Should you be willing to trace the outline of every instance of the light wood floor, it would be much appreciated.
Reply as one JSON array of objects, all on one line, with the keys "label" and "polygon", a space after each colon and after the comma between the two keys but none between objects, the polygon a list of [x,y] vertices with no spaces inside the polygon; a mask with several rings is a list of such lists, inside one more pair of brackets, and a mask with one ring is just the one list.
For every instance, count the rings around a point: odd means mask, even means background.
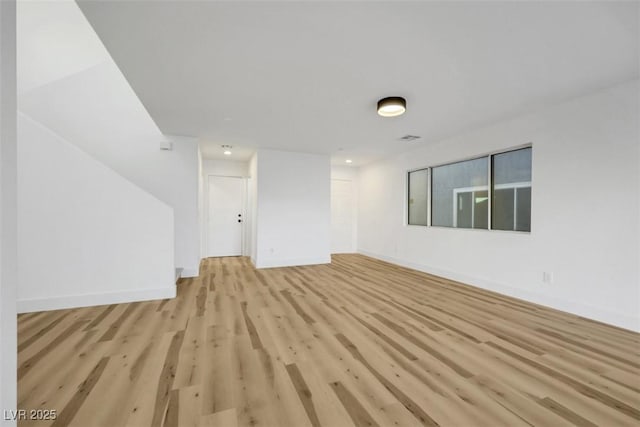
[{"label": "light wood floor", "polygon": [[332,265],[254,270],[246,258],[215,258],[204,260],[199,278],[180,281],[176,299],[19,315],[19,409],[57,409],[59,418],[54,422],[21,422],[20,425],[127,426],[398,426],[427,425],[454,426],[564,426],[607,426],[640,425],[640,335],[602,324],[357,255],[334,256]]}]

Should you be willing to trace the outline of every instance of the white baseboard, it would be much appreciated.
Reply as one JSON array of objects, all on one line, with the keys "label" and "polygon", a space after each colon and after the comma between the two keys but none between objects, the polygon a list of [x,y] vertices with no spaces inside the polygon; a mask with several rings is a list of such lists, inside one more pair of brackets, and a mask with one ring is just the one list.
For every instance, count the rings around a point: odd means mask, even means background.
[{"label": "white baseboard", "polygon": [[23,313],[93,306],[161,299],[175,298],[176,294],[176,288],[173,283],[168,287],[164,288],[152,289],[128,290],[96,294],[71,295],[37,299],[23,299],[17,301],[17,313]]},{"label": "white baseboard", "polygon": [[254,264],[256,269],[281,267],[300,266],[306,265],[329,264],[331,261],[330,255],[325,257],[306,258],[286,259],[276,259],[265,261],[258,259],[256,263]]},{"label": "white baseboard", "polygon": [[412,269],[431,274],[480,288],[548,307],[633,331],[640,332],[640,316],[636,317],[621,313],[615,312],[579,302],[565,300],[550,296],[537,293],[496,282],[466,275],[418,263],[410,262],[404,260],[359,249],[357,253]]},{"label": "white baseboard", "polygon": [[180,278],[187,278],[198,277],[199,275],[199,269],[195,268],[183,268],[180,275]]}]

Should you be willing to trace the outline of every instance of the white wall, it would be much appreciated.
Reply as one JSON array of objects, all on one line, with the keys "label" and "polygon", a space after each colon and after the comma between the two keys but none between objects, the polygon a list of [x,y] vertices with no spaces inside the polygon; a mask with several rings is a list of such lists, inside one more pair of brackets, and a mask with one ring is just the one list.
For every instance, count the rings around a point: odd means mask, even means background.
[{"label": "white wall", "polygon": [[21,113],[18,116],[18,243],[18,267],[20,274],[20,287],[18,291],[18,310],[22,312],[175,297],[173,213],[171,208],[30,118]]},{"label": "white wall", "polygon": [[336,179],[345,180],[356,181],[358,177],[358,167],[331,165],[331,179]]},{"label": "white wall", "polygon": [[236,161],[232,160],[203,159],[203,173],[205,177],[209,175],[239,177],[249,177],[249,162]]},{"label": "white wall", "polygon": [[[0,410],[15,410],[17,406],[17,382],[16,378],[17,366],[16,358],[17,352],[16,320],[17,252],[17,199],[16,170],[17,166],[16,125],[16,8],[15,0],[0,1]],[[1,416],[0,423],[4,426],[12,426],[16,423]]]},{"label": "white wall", "polygon": [[205,204],[206,202],[204,190],[205,182],[204,183],[203,160],[201,148],[198,144],[197,153],[198,177],[198,213],[199,235],[199,246],[200,258],[204,258],[206,251],[206,219]]},{"label": "white wall", "polygon": [[330,262],[330,169],[329,156],[271,150],[259,150],[257,154],[257,182],[256,251],[254,262],[257,268],[327,263]]},{"label": "white wall", "polygon": [[258,199],[258,153],[254,153],[250,160],[248,169],[249,173],[248,184],[248,210],[247,215],[250,219],[250,223],[247,229],[250,230],[249,235],[249,255],[253,264],[257,266],[257,221]]},{"label": "white wall", "polygon": [[[182,277],[197,275],[200,261],[198,208],[198,172],[197,141],[193,138],[163,135],[146,110],[74,1],[55,2],[21,2],[18,7],[19,80],[20,92],[18,102],[20,110],[138,186],[174,208],[175,256],[176,266],[183,268]],[[173,151],[160,151],[160,141],[173,140]]]},{"label": "white wall", "polygon": [[[639,128],[639,85],[637,80],[550,108],[543,111],[452,138],[361,168],[359,190],[360,203],[358,244],[360,252],[605,322],[640,331],[639,216],[640,177]],[[527,143],[533,143],[532,232],[523,233],[406,226],[406,170],[454,161]],[[542,283],[543,271],[554,272],[554,284]]]}]

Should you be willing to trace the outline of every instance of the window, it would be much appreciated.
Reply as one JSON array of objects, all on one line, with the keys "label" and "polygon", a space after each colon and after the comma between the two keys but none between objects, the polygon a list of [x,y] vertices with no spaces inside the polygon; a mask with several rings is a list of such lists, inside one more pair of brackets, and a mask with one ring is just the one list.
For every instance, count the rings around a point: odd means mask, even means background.
[{"label": "window", "polygon": [[526,148],[492,156],[492,229],[501,230],[530,231],[531,205],[531,148]]},{"label": "window", "polygon": [[517,231],[529,232],[531,228],[531,203],[532,147],[527,147],[477,158],[408,172],[408,189],[407,200],[408,224],[412,225]]},{"label": "window", "polygon": [[409,172],[408,177],[408,224],[413,225],[427,225],[427,212],[428,176],[428,169],[423,169]]},{"label": "window", "polygon": [[488,157],[483,157],[477,159],[459,162],[432,168],[432,225],[436,226],[488,229]]}]

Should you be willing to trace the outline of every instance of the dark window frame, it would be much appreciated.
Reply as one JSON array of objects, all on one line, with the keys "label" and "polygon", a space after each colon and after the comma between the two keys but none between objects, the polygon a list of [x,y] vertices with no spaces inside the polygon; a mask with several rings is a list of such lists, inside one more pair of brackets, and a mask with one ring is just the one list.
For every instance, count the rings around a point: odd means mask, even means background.
[{"label": "dark window frame", "polygon": [[[533,143],[523,145],[481,155],[472,156],[464,159],[438,164],[431,166],[412,169],[406,171],[406,183],[407,181],[405,205],[406,207],[405,226],[431,227],[446,228],[459,228],[469,230],[480,230],[506,232],[513,232],[521,234],[527,234],[531,233],[531,207],[533,204],[532,198],[533,176],[531,176],[530,181],[513,183],[514,193],[514,206],[518,203],[517,196],[519,188],[526,188],[530,191],[528,230],[517,230],[518,217],[516,209],[513,217],[514,226],[513,230],[494,229],[494,194],[496,189],[500,190],[501,188],[495,188],[495,162],[494,158],[498,155],[527,149],[531,150],[531,174],[533,174]],[[433,169],[438,167],[451,165],[467,161],[482,159],[487,158],[488,168],[488,180],[487,184],[488,206],[487,228],[471,228],[451,226],[433,225],[433,204],[434,200],[433,181]],[[426,171],[427,175],[427,193],[426,197],[427,205],[427,224],[412,224],[410,216],[411,184],[411,178],[410,174],[419,171]],[[507,184],[499,184],[498,186],[504,186]]]}]

